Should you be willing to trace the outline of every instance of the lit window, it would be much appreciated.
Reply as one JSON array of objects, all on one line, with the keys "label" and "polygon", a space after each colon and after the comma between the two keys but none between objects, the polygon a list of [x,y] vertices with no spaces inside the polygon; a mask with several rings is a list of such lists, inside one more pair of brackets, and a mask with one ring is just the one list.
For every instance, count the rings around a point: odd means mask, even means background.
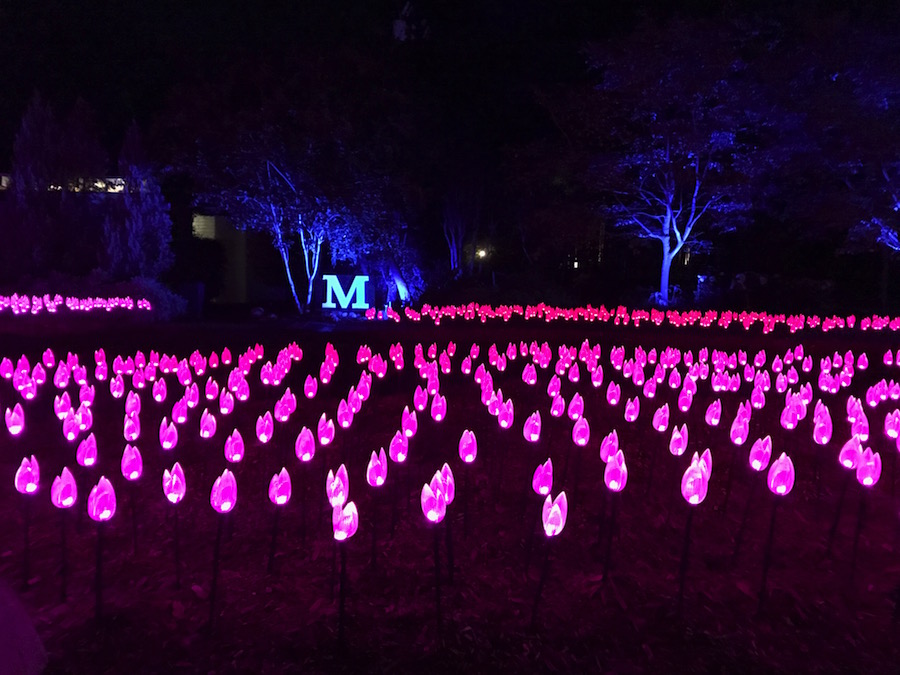
[{"label": "lit window", "polygon": [[215,239],[216,230],[215,225],[215,218],[212,216],[194,214],[192,222],[192,233],[195,238],[202,239]]}]

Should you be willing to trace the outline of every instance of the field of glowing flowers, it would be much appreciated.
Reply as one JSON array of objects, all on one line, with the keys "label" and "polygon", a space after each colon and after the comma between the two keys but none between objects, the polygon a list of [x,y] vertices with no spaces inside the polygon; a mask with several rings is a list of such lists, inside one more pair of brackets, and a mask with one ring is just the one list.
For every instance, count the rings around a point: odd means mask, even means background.
[{"label": "field of glowing flowers", "polygon": [[900,414],[900,354],[890,333],[731,330],[713,321],[682,332],[647,319],[644,326],[536,325],[520,321],[432,326],[419,323],[422,312],[405,323],[377,322],[326,335],[284,328],[263,332],[176,327],[119,334],[23,341],[0,349],[2,507],[0,573],[18,591],[50,653],[52,672],[322,672],[523,671],[722,672],[881,672],[898,657],[895,635],[898,529],[895,480]]}]

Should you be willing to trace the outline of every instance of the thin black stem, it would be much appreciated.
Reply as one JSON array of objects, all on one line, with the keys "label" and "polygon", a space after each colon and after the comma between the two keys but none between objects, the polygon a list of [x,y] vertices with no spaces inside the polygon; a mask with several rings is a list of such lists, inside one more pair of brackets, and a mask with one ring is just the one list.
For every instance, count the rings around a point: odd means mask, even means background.
[{"label": "thin black stem", "polygon": [[96,552],[95,575],[95,621],[99,624],[102,618],[102,563],[103,557],[102,553],[103,545],[103,537],[104,525],[98,522],[97,527],[97,541]]},{"label": "thin black stem", "polygon": [[442,621],[441,600],[440,569],[440,557],[439,553],[440,535],[440,529],[438,525],[434,525],[434,566],[435,588],[436,613],[438,638],[439,642],[442,641],[443,633]]},{"label": "thin black stem", "polygon": [[598,520],[598,535],[597,542],[598,546],[601,546],[604,540],[604,535],[606,516],[607,504],[609,497],[609,491],[604,489],[605,490],[601,490],[601,502]]},{"label": "thin black stem", "polygon": [[278,527],[281,508],[276,505],[272,524],[272,530],[269,553],[267,568],[267,573],[272,575],[274,568],[274,561],[276,553],[277,543]]},{"label": "thin black stem", "polygon": [[825,552],[826,557],[830,556],[831,550],[838,527],[842,511],[849,485],[853,476],[853,471],[847,470],[840,494],[837,508],[829,531]]},{"label": "thin black stem", "polygon": [[31,495],[23,495],[22,499],[24,500],[23,507],[24,512],[23,523],[23,532],[24,538],[22,566],[23,581],[23,587],[27,589],[30,576],[30,532],[31,510]]},{"label": "thin black stem", "polygon": [[377,570],[377,529],[378,511],[380,488],[375,488],[376,492],[373,496],[371,526],[371,566],[373,570]]},{"label": "thin black stem", "polygon": [[574,471],[574,479],[571,498],[573,501],[577,500],[577,495],[579,486],[581,470],[580,472],[582,452],[582,448],[576,445],[570,449],[570,453],[574,453],[575,458],[573,467]]},{"label": "thin black stem", "polygon": [[531,518],[526,518],[526,522],[529,523],[529,529],[526,543],[525,554],[525,576],[528,577],[530,570],[531,555],[535,537],[535,533],[539,527],[539,519]]},{"label": "thin black stem", "polygon": [[767,598],[767,582],[768,574],[771,562],[771,556],[777,512],[780,501],[776,496],[773,506],[766,546],[764,553],[763,569],[762,576],[757,613],[761,613],[765,602]]},{"label": "thin black stem", "polygon": [[726,482],[725,493],[723,503],[721,509],[721,514],[724,518],[726,514],[728,505],[729,504],[735,470],[734,464],[737,453],[736,448],[731,448],[731,457],[728,466],[728,476]]},{"label": "thin black stem", "polygon": [[657,461],[657,457],[659,453],[652,449],[651,448],[650,455],[650,462],[648,470],[648,479],[645,491],[645,495],[649,495],[651,492],[655,470],[655,466]]},{"label": "thin black stem", "polygon": [[864,488],[860,496],[858,516],[855,531],[852,552],[850,574],[848,580],[848,588],[852,589],[854,583],[859,539],[864,523],[866,512],[868,489]]},{"label": "thin black stem", "polygon": [[181,586],[180,575],[181,568],[180,559],[180,544],[179,519],[177,505],[174,511],[173,533],[174,543],[175,582],[175,588],[179,590]]},{"label": "thin black stem", "polygon": [[407,456],[404,463],[405,467],[404,475],[406,496],[406,513],[410,513],[411,503],[411,469],[409,456]]},{"label": "thin black stem", "polygon": [[67,509],[60,509],[61,556],[61,568],[60,572],[61,578],[61,593],[60,598],[61,602],[66,602],[67,598],[68,567],[67,552]]},{"label": "thin black stem", "polygon": [[689,552],[691,536],[691,528],[695,507],[688,505],[688,515],[684,531],[684,536],[680,566],[679,571],[679,584],[676,608],[676,616],[681,618],[683,610],[683,601],[685,580],[689,561]]},{"label": "thin black stem", "polygon": [[760,479],[755,479],[755,477],[751,477],[751,484],[741,523],[735,539],[735,545],[732,557],[732,564],[735,564],[739,556],[743,538],[751,510],[753,506],[755,494],[757,486],[760,482]]},{"label": "thin black stem", "polygon": [[611,502],[611,512],[608,531],[603,571],[603,581],[608,580],[609,570],[611,569],[612,547],[613,540],[616,532],[616,521],[618,496],[614,493],[610,493],[609,497]]},{"label": "thin black stem", "polygon": [[128,489],[128,498],[131,515],[132,536],[133,542],[133,556],[137,556],[138,550],[138,523],[137,519],[136,496],[132,489]]},{"label": "thin black stem", "polygon": [[338,629],[338,647],[343,648],[345,640],[344,636],[345,632],[345,611],[346,589],[346,542],[338,545],[340,549],[340,568],[339,591],[339,606]]},{"label": "thin black stem", "polygon": [[532,631],[536,630],[537,624],[537,610],[549,572],[551,556],[550,551],[549,541],[545,541],[545,551],[544,562],[539,579],[538,586],[532,608],[532,613],[530,626]]},{"label": "thin black stem", "polygon": [[306,540],[307,518],[307,504],[308,482],[310,482],[304,479],[300,487],[301,503],[301,517],[300,536],[301,544],[305,549]]},{"label": "thin black stem", "polygon": [[338,551],[338,543],[336,539],[332,539],[331,575],[330,592],[330,600],[333,601],[335,597],[335,587],[337,583],[338,569],[337,563]]},{"label": "thin black stem", "polygon": [[467,487],[465,483],[465,478],[466,472],[465,467],[460,472],[460,479],[459,483],[461,502],[462,500],[463,524],[463,530],[464,538],[468,540],[469,532],[468,503],[468,496]]},{"label": "thin black stem", "polygon": [[[322,451],[322,478],[319,486],[325,486],[327,483],[327,474],[328,474],[326,453]],[[324,504],[324,500],[320,498],[317,500],[319,504],[318,519],[317,523],[321,524],[323,516]]]},{"label": "thin black stem", "polygon": [[393,538],[398,515],[398,501],[399,497],[398,492],[399,475],[392,480],[392,505],[391,514],[390,537]]},{"label": "thin black stem", "polygon": [[209,625],[211,631],[214,627],[216,596],[218,581],[220,553],[224,521],[225,516],[221,514],[218,518],[217,529],[214,547],[213,562],[213,571],[210,594]]},{"label": "thin black stem", "polygon": [[448,514],[444,521],[445,537],[445,546],[447,553],[448,574],[447,578],[448,584],[452,586],[454,582],[454,570],[455,570],[453,549],[452,522]]}]

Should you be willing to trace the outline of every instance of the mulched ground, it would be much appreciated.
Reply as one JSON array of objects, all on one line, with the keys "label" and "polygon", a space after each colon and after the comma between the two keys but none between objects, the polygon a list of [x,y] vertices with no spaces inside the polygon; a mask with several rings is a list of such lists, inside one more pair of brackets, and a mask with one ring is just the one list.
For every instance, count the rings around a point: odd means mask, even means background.
[{"label": "mulched ground", "polygon": [[[847,392],[825,397],[835,422],[834,438],[824,451],[811,443],[812,411],[795,432],[784,432],[777,422],[783,400],[772,391],[764,411],[754,411],[750,442],[735,451],[727,436],[732,418],[749,390],[724,395],[721,427],[707,428],[702,414],[715,396],[703,385],[687,417],[677,412],[674,392],[663,385],[632,424],[585,377],[579,382],[592,432],[590,446],[577,452],[570,439],[571,421],[549,419],[548,369],[533,388],[520,381],[523,358],[516,359],[494,382],[516,403],[516,423],[504,431],[480,403],[477,384],[459,373],[459,362],[474,340],[483,348],[531,338],[576,345],[585,337],[602,345],[605,377],[623,383],[623,401],[637,390],[609,365],[609,348],[634,344],[781,350],[798,343],[801,337],[563,325],[512,325],[353,326],[326,333],[286,324],[118,326],[115,335],[96,325],[44,334],[17,328],[0,337],[0,355],[38,357],[45,347],[76,350],[84,364],[102,344],[109,355],[154,348],[187,357],[194,348],[242,350],[258,341],[266,346],[266,360],[294,339],[305,354],[281,387],[264,388],[253,370],[251,400],[220,421],[214,439],[200,440],[195,408],[172,454],[159,449],[155,432],[177,396],[172,380],[165,405],[142,396],[144,475],[137,486],[126,485],[119,471],[123,403],[99,386],[93,423],[100,453],[99,467],[79,468],[53,414],[51,383],[26,408],[27,432],[16,439],[0,431],[0,510],[0,575],[18,588],[50,653],[52,673],[536,672],[693,673],[822,672],[892,673],[900,659],[894,590],[900,581],[894,444],[880,432],[884,414],[898,406],[890,400],[869,413],[873,447],[884,459],[884,476],[868,497],[851,575],[862,489],[854,482],[849,486],[831,556],[824,549],[846,474],[835,459],[850,430],[844,412]],[[364,483],[368,454],[389,442],[417,383],[411,352],[417,340],[443,348],[450,339],[459,345],[452,375],[440,378],[449,414],[439,425],[422,413],[406,467],[389,467],[388,483],[378,495]],[[405,347],[406,369],[374,382],[372,396],[347,431],[305,467],[292,454],[297,431],[335,408],[360,373],[354,357],[362,340],[384,355],[395,340]],[[757,602],[774,500],[761,484],[755,488],[740,556],[732,556],[753,483],[745,459],[752,440],[771,433],[776,455],[787,450],[797,467],[797,485],[777,510],[766,604]],[[346,645],[337,648],[338,598],[335,549],[324,499],[324,471],[343,462],[350,471],[350,496],[360,508],[360,530],[346,546]],[[224,527],[215,625],[208,623],[213,548],[218,520],[208,501],[211,482],[225,467],[223,439],[237,425],[247,443],[247,457],[235,467],[239,502]],[[446,460],[452,466],[460,492],[448,512],[453,558],[451,583],[445,528],[440,530],[442,626],[439,633],[435,601],[434,532],[421,515],[418,490]],[[693,516],[683,611],[677,615],[678,575],[688,511],[678,486],[692,451],[711,447],[715,465],[709,495]],[[557,471],[553,494],[565,488],[571,504],[566,528],[556,540],[528,542],[542,503],[529,489],[532,471],[550,455]],[[119,495],[118,512],[104,533],[102,621],[95,621],[96,528],[83,512],[85,495],[101,473],[112,479]],[[802,338],[816,359],[837,349],[867,350],[872,366],[858,375],[851,392],[862,396],[868,385],[899,372],[880,365],[885,346],[898,347],[892,336],[813,336]],[[60,603],[60,516],[49,502],[49,484],[64,464],[75,471],[82,497],[68,524],[69,598]],[[42,484],[32,508],[30,579],[22,586],[23,504],[11,481],[22,456],[35,453],[41,463]],[[630,469],[628,486],[616,498],[614,529],[598,449],[601,438],[616,428]],[[298,410],[266,446],[255,441],[255,419],[280,396],[286,384],[298,395]],[[274,573],[267,573],[274,509],[265,495],[269,479],[285,463],[295,491],[280,520]],[[687,420],[691,436],[688,454],[676,459],[667,452],[669,435],[653,431],[649,418],[665,400],[673,411],[671,425]],[[311,403],[300,396],[306,373],[317,373],[329,339],[342,356],[335,377]],[[184,465],[188,486],[185,501],[174,508],[162,497],[161,474],[176,459]],[[456,444],[465,427],[476,431],[480,455],[473,466],[462,466]],[[544,419],[543,439],[533,446],[522,439],[522,422],[536,408]],[[182,586],[174,589],[174,510],[182,533]],[[8,381],[0,382],[0,407],[16,400]],[[569,399],[577,387],[564,379],[563,394]],[[546,570],[545,585],[535,606],[542,570]]]}]

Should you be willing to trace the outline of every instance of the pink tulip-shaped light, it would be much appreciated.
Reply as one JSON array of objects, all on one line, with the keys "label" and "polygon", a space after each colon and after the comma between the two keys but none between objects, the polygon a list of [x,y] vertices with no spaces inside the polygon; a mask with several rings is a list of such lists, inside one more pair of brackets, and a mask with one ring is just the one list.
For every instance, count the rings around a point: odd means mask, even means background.
[{"label": "pink tulip-shaped light", "polygon": [[200,434],[201,438],[208,439],[213,437],[216,432],[217,424],[215,416],[208,409],[204,409],[200,419]]},{"label": "pink tulip-shaped light", "polygon": [[292,490],[290,477],[285,467],[283,467],[280,472],[272,476],[269,484],[268,495],[271,502],[276,505],[285,505],[290,499]]},{"label": "pink tulip-shaped light", "polygon": [[784,452],[770,465],[767,478],[767,486],[772,493],[781,496],[787,495],[792,490],[795,480],[795,471],[794,466],[789,456]]},{"label": "pink tulip-shaped light", "polygon": [[79,443],[76,453],[76,459],[79,465],[86,467],[93,466],[97,460],[97,446],[95,436],[91,433]]},{"label": "pink tulip-shaped light", "polygon": [[600,447],[600,454],[601,460],[605,463],[609,462],[610,457],[614,456],[619,449],[619,444],[617,432],[614,428],[601,442]]},{"label": "pink tulip-shaped light", "polygon": [[572,421],[576,421],[582,417],[584,412],[584,401],[582,396],[577,391],[570,400],[567,411],[568,416]]},{"label": "pink tulip-shaped light", "polygon": [[445,502],[448,506],[455,500],[455,479],[449,464],[444,463],[440,470],[435,473],[434,477],[438,482],[443,493]]},{"label": "pink tulip-shaped light", "polygon": [[342,429],[346,429],[350,427],[354,418],[354,414],[346,399],[340,399],[336,413],[336,419],[338,424]]},{"label": "pink tulip-shaped light", "polygon": [[22,494],[32,494],[38,491],[40,480],[40,474],[38,462],[35,456],[23,458],[20,465],[15,474],[14,483],[16,490]]},{"label": "pink tulip-shaped light", "polygon": [[224,387],[220,390],[219,401],[219,410],[222,415],[228,415],[232,413],[234,409],[234,395]]},{"label": "pink tulip-shaped light", "polygon": [[374,450],[372,453],[366,469],[366,479],[368,484],[372,487],[380,487],[385,483],[387,475],[387,456],[383,447],[377,454]]},{"label": "pink tulip-shaped light", "polygon": [[532,487],[535,493],[541,496],[549,495],[552,488],[553,480],[553,467],[551,458],[548,458],[545,462],[537,466],[534,472],[532,482]]},{"label": "pink tulip-shaped light", "polygon": [[354,535],[357,531],[359,522],[358,511],[355,503],[351,501],[343,505],[334,508],[332,514],[333,536],[336,541],[345,541]]},{"label": "pink tulip-shaped light", "polygon": [[441,488],[439,477],[432,478],[431,484],[425,483],[422,489],[420,498],[422,511],[426,518],[431,522],[436,524],[441,522],[445,516],[447,507],[444,494]]},{"label": "pink tulip-shaped light", "polygon": [[575,422],[573,427],[572,436],[573,441],[577,446],[582,447],[586,446],[590,439],[590,426],[586,418],[582,417]]},{"label": "pink tulip-shaped light", "polygon": [[551,403],[550,412],[551,416],[557,418],[562,416],[565,411],[566,407],[566,403],[564,398],[558,393],[553,399]]},{"label": "pink tulip-shaped light", "polygon": [[684,472],[681,485],[681,491],[684,498],[690,505],[699,505],[705,498],[708,491],[708,476],[703,463],[695,452],[690,465]]},{"label": "pink tulip-shaped light", "polygon": [[347,500],[349,492],[349,480],[346,467],[343,463],[338,469],[337,474],[330,469],[326,478],[326,496],[332,508],[342,506]]},{"label": "pink tulip-shaped light", "polygon": [[163,417],[160,424],[159,432],[160,446],[165,450],[172,450],[177,444],[178,438],[178,434],[176,426],[174,422],[169,423],[166,417]]},{"label": "pink tulip-shaped light", "polygon": [[673,429],[669,445],[669,450],[672,455],[677,456],[681,456],[686,450],[689,437],[688,429],[686,423],[683,423],[680,428],[676,425]]},{"label": "pink tulip-shaped light", "polygon": [[261,443],[268,443],[272,438],[274,431],[274,423],[272,415],[270,411],[266,411],[263,415],[258,416],[256,424],[256,433],[257,437]]},{"label": "pink tulip-shaped light", "polygon": [[477,440],[474,432],[467,429],[462,432],[458,446],[458,453],[463,462],[467,463],[472,463],[475,459],[477,455]]},{"label": "pink tulip-shaped light", "polygon": [[325,413],[322,413],[318,422],[317,428],[317,432],[319,443],[322,447],[328,445],[334,440],[335,434],[335,430],[334,421],[328,418]]},{"label": "pink tulip-shaped light", "polygon": [[315,455],[316,447],[315,439],[311,430],[304,426],[299,433],[295,441],[295,454],[300,461],[305,462],[311,461]]},{"label": "pink tulip-shaped light", "polygon": [[59,476],[55,477],[51,485],[51,503],[57,508],[63,509],[72,507],[77,499],[77,485],[73,475],[67,467],[64,467]]},{"label": "pink tulip-shaped light", "polygon": [[604,472],[604,482],[608,489],[613,492],[619,492],[623,490],[627,482],[628,475],[624,452],[619,448],[614,454],[609,457]]},{"label": "pink tulip-shaped light", "polygon": [[171,470],[165,469],[163,473],[162,484],[164,495],[170,503],[176,504],[182,501],[186,492],[186,482],[184,473],[180,463],[175,462]]},{"label": "pink tulip-shaped light", "polygon": [[626,401],[624,416],[625,420],[629,422],[634,422],[640,414],[640,400],[638,396],[634,396]]},{"label": "pink tulip-shaped light", "polygon": [[401,414],[401,423],[400,427],[405,437],[411,438],[417,433],[417,416],[415,410],[410,411],[408,406],[405,406]]},{"label": "pink tulip-shaped light", "polygon": [[873,487],[878,481],[882,471],[882,462],[880,454],[867,447],[864,451],[856,468],[856,477],[858,482],[865,487]]},{"label": "pink tulip-shaped light", "polygon": [[743,445],[749,437],[749,417],[743,416],[739,413],[735,418],[732,423],[730,431],[730,440],[736,445]]},{"label": "pink tulip-shaped light", "polygon": [[664,432],[667,430],[669,422],[669,408],[667,403],[659,407],[654,413],[652,420],[652,427],[659,432]]},{"label": "pink tulip-shaped light", "polygon": [[126,441],[133,442],[139,438],[140,434],[140,420],[137,414],[127,414],[123,421],[123,436]]},{"label": "pink tulip-shaped light", "polygon": [[437,422],[441,421],[446,417],[447,409],[447,402],[446,397],[438,393],[432,398],[431,413],[432,419]]},{"label": "pink tulip-shaped light", "polygon": [[307,375],[304,385],[304,394],[307,399],[311,399],[315,397],[318,389],[318,380],[311,375]]},{"label": "pink tulip-shaped light", "polygon": [[761,472],[766,469],[769,464],[772,452],[772,441],[769,435],[756,440],[751,448],[748,459],[750,467],[755,471]]},{"label": "pink tulip-shaped light", "polygon": [[245,445],[242,436],[236,427],[230,435],[226,437],[224,447],[224,455],[226,460],[231,463],[237,463],[241,461],[245,453]]},{"label": "pink tulip-shaped light", "polygon": [[414,392],[413,403],[415,410],[421,412],[425,410],[428,400],[428,393],[426,389],[418,385],[417,385]]},{"label": "pink tulip-shaped light", "polygon": [[116,494],[110,481],[103,476],[101,476],[98,482],[91,490],[88,497],[87,504],[88,515],[96,522],[105,522],[110,520],[116,512]]},{"label": "pink tulip-shaped light", "polygon": [[497,416],[499,426],[504,429],[508,429],[512,426],[514,419],[514,406],[513,401],[511,398],[500,405]]},{"label": "pink tulip-shaped light", "polygon": [[613,406],[618,404],[621,398],[621,387],[611,380],[607,388],[607,400],[608,404]]},{"label": "pink tulip-shaped light", "polygon": [[705,421],[710,426],[717,426],[720,422],[722,410],[721,399],[717,399],[708,406],[705,415]]},{"label": "pink tulip-shaped light", "polygon": [[133,481],[137,480],[141,477],[143,470],[143,463],[141,454],[138,448],[130,444],[126,444],[122,456],[120,466],[123,477],[129,481]]},{"label": "pink tulip-shaped light", "polygon": [[218,513],[222,514],[230,512],[234,507],[236,503],[237,493],[237,484],[234,475],[227,467],[220,476],[215,479],[210,496],[210,504]]},{"label": "pink tulip-shaped light", "polygon": [[541,431],[541,417],[539,411],[535,411],[525,421],[523,428],[523,437],[529,442],[535,443],[540,439]]},{"label": "pink tulip-shaped light", "polygon": [[390,441],[389,448],[389,455],[392,461],[399,463],[404,462],[408,454],[408,438],[398,430]]},{"label": "pink tulip-shaped light", "polygon": [[153,383],[151,390],[152,398],[158,403],[162,403],[165,399],[167,394],[167,386],[164,379],[160,378]]},{"label": "pink tulip-shaped light", "polygon": [[859,437],[854,435],[843,445],[839,455],[839,461],[841,465],[848,469],[855,470],[863,456],[863,449]]},{"label": "pink tulip-shaped light", "polygon": [[5,412],[5,420],[7,428],[10,434],[14,436],[20,435],[24,429],[24,412],[21,403],[16,403],[12,409],[7,408]]},{"label": "pink tulip-shaped light", "polygon": [[548,493],[542,508],[542,522],[545,534],[548,537],[558,536],[564,529],[567,519],[568,505],[565,491],[561,491],[554,500]]}]

